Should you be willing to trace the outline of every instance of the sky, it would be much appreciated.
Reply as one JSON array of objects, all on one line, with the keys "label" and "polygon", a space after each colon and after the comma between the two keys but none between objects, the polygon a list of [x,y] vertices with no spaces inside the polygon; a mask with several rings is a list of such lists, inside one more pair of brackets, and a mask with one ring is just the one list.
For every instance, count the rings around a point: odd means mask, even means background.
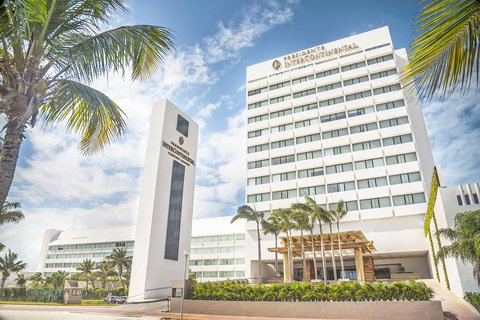
[{"label": "sky", "polygon": [[[20,259],[28,263],[27,270],[37,270],[44,231],[49,228],[62,230],[133,225],[136,219],[150,117],[153,102],[167,98],[191,116],[200,126],[194,205],[194,218],[233,215],[239,205],[244,204],[245,166],[245,74],[247,66],[272,58],[387,25],[390,30],[395,48],[408,48],[415,35],[415,17],[421,5],[418,1],[312,1],[259,1],[215,0],[203,1],[129,0],[129,14],[119,14],[111,16],[110,27],[128,24],[155,24],[171,29],[175,37],[175,51],[166,58],[163,70],[150,81],[134,83],[117,75],[110,75],[92,84],[119,104],[128,116],[129,132],[101,153],[90,157],[83,157],[78,150],[79,137],[65,132],[62,126],[52,128],[40,125],[27,131],[9,200],[21,202],[26,218],[21,223],[0,226],[0,241],[19,254]],[[441,168],[443,184],[462,184],[480,181],[479,157],[480,117],[480,101],[478,93],[472,92],[466,96],[421,104],[436,164]]]}]

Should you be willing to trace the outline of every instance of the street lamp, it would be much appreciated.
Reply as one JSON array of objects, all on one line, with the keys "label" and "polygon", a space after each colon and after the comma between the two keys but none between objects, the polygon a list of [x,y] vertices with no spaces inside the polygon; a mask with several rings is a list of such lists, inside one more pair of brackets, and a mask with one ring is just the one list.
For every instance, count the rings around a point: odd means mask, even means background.
[{"label": "street lamp", "polygon": [[184,300],[185,296],[185,285],[186,281],[188,278],[187,271],[188,259],[189,255],[189,251],[188,250],[184,250],[184,257],[185,255],[184,266],[183,281],[182,292],[181,309],[180,316],[180,320],[183,320]]}]

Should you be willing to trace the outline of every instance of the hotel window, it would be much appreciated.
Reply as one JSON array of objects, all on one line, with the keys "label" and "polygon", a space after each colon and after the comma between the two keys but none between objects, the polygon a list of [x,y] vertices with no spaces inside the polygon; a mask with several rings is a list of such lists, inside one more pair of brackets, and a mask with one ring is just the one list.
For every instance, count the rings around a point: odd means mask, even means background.
[{"label": "hotel window", "polygon": [[337,68],[333,68],[335,69],[332,69],[321,72],[316,73],[316,78],[320,78],[328,76],[339,73],[339,69]]},{"label": "hotel window", "polygon": [[370,141],[362,142],[353,144],[352,147],[354,152],[356,151],[360,151],[372,149],[381,147],[381,143],[380,140],[372,140]]},{"label": "hotel window", "polygon": [[353,164],[351,163],[342,163],[344,164],[340,164],[328,166],[324,169],[326,169],[326,174],[331,174],[345,172],[352,171],[353,169]]},{"label": "hotel window", "polygon": [[248,186],[258,185],[265,184],[270,182],[270,177],[268,176],[263,176],[259,177],[249,178],[247,181]]},{"label": "hotel window", "polygon": [[359,92],[352,94],[346,96],[346,101],[350,101],[360,99],[367,97],[372,96],[371,90],[369,90],[365,91]]},{"label": "hotel window", "polygon": [[248,163],[247,165],[248,169],[252,169],[264,167],[269,166],[269,162],[270,163],[268,159],[264,159],[266,160],[261,160],[249,162]]},{"label": "hotel window", "polygon": [[191,243],[200,243],[204,242],[204,237],[192,237],[191,239]]},{"label": "hotel window", "polygon": [[291,95],[289,93],[288,95],[284,95],[284,96],[277,97],[270,99],[270,104],[274,104],[280,102],[287,101],[291,99]]},{"label": "hotel window", "polygon": [[178,115],[177,120],[177,125],[176,130],[186,137],[188,137],[189,123],[187,120],[180,115]]},{"label": "hotel window", "polygon": [[370,199],[360,200],[360,208],[363,209],[369,209],[387,207],[391,206],[390,198],[388,197],[383,197],[381,198],[376,198]]},{"label": "hotel window", "polygon": [[[348,211],[353,211],[358,210],[358,204],[356,200],[354,201],[348,201],[344,202],[344,208]],[[337,208],[337,203],[330,203],[328,207],[329,207],[329,210],[336,210]]]},{"label": "hotel window", "polygon": [[258,152],[265,151],[269,150],[269,144],[267,143],[265,144],[264,144],[248,147],[248,153],[253,153]]},{"label": "hotel window", "polygon": [[266,129],[262,129],[248,132],[248,138],[252,138],[257,137],[264,135],[267,135],[269,131],[267,127]]},{"label": "hotel window", "polygon": [[320,168],[313,168],[309,169],[301,170],[298,171],[298,177],[299,179],[303,178],[307,178],[312,177],[324,175],[324,171],[323,168],[319,167]]},{"label": "hotel window", "polygon": [[219,241],[219,237],[217,236],[206,236],[204,241],[207,242],[217,242]]},{"label": "hotel window", "polygon": [[295,122],[295,128],[300,128],[315,125],[319,124],[319,119],[317,118],[312,118],[314,119],[309,119],[301,121]]},{"label": "hotel window", "polygon": [[229,247],[220,247],[219,249],[219,253],[230,253],[235,252],[235,247],[231,246],[227,246]]},{"label": "hotel window", "polygon": [[387,43],[383,44],[372,47],[365,49],[366,52],[369,51],[384,47],[389,46],[390,46],[390,43]]},{"label": "hotel window", "polygon": [[318,87],[317,90],[319,92],[323,92],[335,89],[340,88],[342,87],[341,82],[336,82],[338,83],[334,83]]},{"label": "hotel window", "polygon": [[479,204],[479,199],[477,194],[475,193],[472,194],[473,200],[473,201],[475,204]]},{"label": "hotel window", "polygon": [[333,99],[324,100],[319,102],[319,107],[323,107],[332,105],[344,102],[344,98],[342,95],[341,97],[331,98]]},{"label": "hotel window", "polygon": [[377,123],[375,122],[372,123],[364,124],[350,127],[350,134],[354,134],[358,133],[365,132],[373,130],[378,129]]},{"label": "hotel window", "polygon": [[235,271],[219,271],[219,277],[221,278],[234,277],[235,275]]},{"label": "hotel window", "polygon": [[295,189],[290,189],[292,190],[287,190],[272,192],[272,200],[276,200],[293,198],[297,197],[297,190]]},{"label": "hotel window", "polygon": [[389,69],[389,70],[373,73],[370,76],[371,80],[377,79],[397,74],[397,70],[395,69]]},{"label": "hotel window", "polygon": [[287,155],[289,156],[284,156],[273,158],[271,160],[271,164],[274,165],[278,165],[293,162],[295,161],[295,156],[293,155]]},{"label": "hotel window", "polygon": [[369,80],[368,75],[363,76],[359,77],[358,77],[347,80],[344,80],[343,83],[344,86],[347,86],[364,82]]},{"label": "hotel window", "polygon": [[393,58],[393,54],[390,54],[382,56],[367,60],[368,65],[370,65],[386,61],[392,60]]},{"label": "hotel window", "polygon": [[295,113],[307,111],[315,109],[319,108],[318,107],[317,103],[310,103],[310,104],[299,106],[294,108],[294,111]]},{"label": "hotel window", "polygon": [[220,241],[234,241],[235,239],[235,235],[221,235],[220,237]]},{"label": "hotel window", "polygon": [[421,203],[425,203],[425,198],[424,193],[418,193],[414,194],[410,194],[397,196],[393,196],[393,202],[394,206],[398,206],[405,205]]},{"label": "hotel window", "polygon": [[243,258],[236,258],[235,260],[235,264],[245,264],[245,259]]},{"label": "hotel window", "polygon": [[320,133],[316,133],[318,134],[313,134],[300,137],[297,137],[296,140],[296,144],[299,144],[311,142],[320,140]]},{"label": "hotel window", "polygon": [[269,201],[270,199],[270,193],[260,193],[262,194],[258,194],[248,195],[247,198],[247,202],[250,203],[260,202],[265,201]]},{"label": "hotel window", "polygon": [[292,85],[305,82],[309,81],[314,79],[314,75],[308,75],[310,76],[306,76],[298,78],[292,79]]},{"label": "hotel window", "polygon": [[464,205],[463,204],[462,201],[462,197],[459,195],[457,195],[457,201],[460,206]]},{"label": "hotel window", "polygon": [[219,259],[219,265],[233,265],[235,264],[235,260],[234,258],[230,258],[228,259]]},{"label": "hotel window", "polygon": [[271,144],[271,149],[276,149],[290,146],[294,145],[294,140],[292,137],[291,139],[287,139],[273,142]]},{"label": "hotel window", "polygon": [[372,168],[377,167],[384,166],[384,163],[383,158],[374,158],[376,159],[371,159],[360,161],[356,161],[355,164],[355,169],[358,170]]},{"label": "hotel window", "polygon": [[283,116],[292,114],[292,110],[293,109],[289,108],[287,109],[286,109],[275,112],[270,113],[270,119],[275,118],[281,117]]},{"label": "hotel window", "polygon": [[394,84],[396,85],[391,85],[378,88],[373,89],[374,95],[377,95],[394,91],[400,90],[401,88],[400,84]]},{"label": "hotel window", "polygon": [[293,128],[293,124],[289,123],[290,124],[286,124],[273,127],[270,128],[270,132],[273,133],[281,132],[285,131],[290,130]]},{"label": "hotel window", "polygon": [[328,184],[327,187],[328,192],[331,193],[346,191],[355,190],[355,183],[354,181],[350,181],[348,182],[336,183],[332,184]]},{"label": "hotel window", "polygon": [[324,152],[325,156],[336,155],[337,155],[349,152],[351,151],[350,146],[351,145],[345,145],[343,146],[335,147],[324,149]]},{"label": "hotel window", "polygon": [[315,88],[311,88],[313,89],[310,89],[294,93],[293,94],[293,99],[298,98],[314,94],[316,93]]},{"label": "hotel window", "polygon": [[218,272],[216,271],[203,271],[202,274],[202,278],[217,278],[218,276]]},{"label": "hotel window", "polygon": [[380,126],[380,128],[384,128],[396,126],[405,124],[409,123],[407,115],[403,117],[395,118],[381,121],[379,122]]},{"label": "hotel window", "polygon": [[203,261],[204,260],[190,260],[190,266],[201,266]]},{"label": "hotel window", "polygon": [[252,123],[258,122],[266,120],[268,120],[268,114],[264,114],[262,115],[261,115],[253,117],[248,118],[248,122],[249,124]]},{"label": "hotel window", "polygon": [[267,106],[268,104],[268,100],[263,100],[265,101],[262,101],[254,103],[248,104],[248,108],[249,110],[254,109],[261,107]]},{"label": "hotel window", "polygon": [[468,194],[464,194],[466,205],[471,205],[471,203],[470,198]]},{"label": "hotel window", "polygon": [[238,278],[245,277],[245,271],[236,271],[236,277]]},{"label": "hotel window", "polygon": [[411,134],[406,134],[404,135],[386,138],[383,138],[383,147],[388,146],[401,144],[411,142],[413,141],[413,139]]},{"label": "hotel window", "polygon": [[341,113],[337,113],[324,116],[321,117],[321,121],[322,123],[329,122],[337,120],[346,118],[346,116],[345,112],[339,112]]},{"label": "hotel window", "polygon": [[341,67],[342,72],[353,70],[358,68],[365,67],[366,65],[365,61],[360,61],[362,62],[359,62],[344,66]]},{"label": "hotel window", "polygon": [[376,110],[372,107],[374,106],[367,106],[369,107],[365,107],[352,110],[348,111],[348,118],[358,116],[374,112]]},{"label": "hotel window", "polygon": [[268,88],[266,87],[262,87],[264,88],[260,88],[248,91],[248,96],[251,96],[259,94],[265,92],[267,92]]},{"label": "hotel window", "polygon": [[325,194],[325,186],[321,185],[322,186],[313,186],[309,187],[299,188],[299,196],[301,197],[315,195]]},{"label": "hotel window", "polygon": [[376,109],[378,111],[382,111],[397,108],[405,106],[405,104],[404,100],[396,100],[398,101],[393,101],[385,103],[379,104],[377,104]]},{"label": "hotel window", "polygon": [[275,84],[269,86],[269,90],[271,91],[274,90],[288,86],[290,86],[290,81],[287,81],[283,82]]},{"label": "hotel window", "polygon": [[323,132],[322,135],[323,139],[328,139],[343,136],[348,135],[348,129],[346,128],[341,128],[343,129],[339,129]]},{"label": "hotel window", "polygon": [[274,182],[278,182],[292,180],[296,178],[296,172],[294,171],[290,172],[289,172],[277,174],[273,174],[272,177],[272,183]]},{"label": "hotel window", "polygon": [[385,186],[387,185],[387,181],[386,177],[378,177],[376,178],[365,179],[359,180],[357,181],[358,189],[372,188],[376,187]]},{"label": "hotel window", "polygon": [[300,153],[297,154],[297,161],[308,160],[322,157],[322,153],[321,150],[315,150],[317,151],[313,151]]},{"label": "hotel window", "polygon": [[209,266],[218,265],[218,259],[204,259],[203,261],[203,265],[205,266]]},{"label": "hotel window", "polygon": [[245,238],[245,234],[237,234],[236,236],[236,240],[244,240]]},{"label": "hotel window", "polygon": [[390,156],[386,157],[386,161],[387,165],[391,165],[409,162],[416,161],[417,159],[416,154],[414,153],[410,153],[406,154],[402,154]]},{"label": "hotel window", "polygon": [[419,172],[412,172],[414,173],[409,173],[403,174],[393,175],[389,177],[390,183],[391,185],[408,183],[413,182],[421,181],[421,177]]}]

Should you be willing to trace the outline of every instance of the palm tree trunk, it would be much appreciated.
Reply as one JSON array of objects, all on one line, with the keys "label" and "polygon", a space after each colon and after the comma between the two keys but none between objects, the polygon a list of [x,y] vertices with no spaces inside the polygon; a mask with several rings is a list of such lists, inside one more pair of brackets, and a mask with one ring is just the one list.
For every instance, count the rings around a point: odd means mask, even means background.
[{"label": "palm tree trunk", "polygon": [[306,281],[306,260],[304,247],[303,230],[299,230],[301,231],[301,248],[302,252],[303,268],[303,273],[302,277],[303,281]]},{"label": "palm tree trunk", "polygon": [[313,229],[310,230],[311,234],[312,248],[314,259],[314,270],[315,280],[319,279],[318,278],[317,266],[316,255],[315,246],[314,242]]},{"label": "palm tree trunk", "polygon": [[334,273],[334,280],[337,281],[336,267],[336,263],[335,252],[333,242],[334,238],[333,240],[332,224],[330,222],[329,226],[330,236],[331,247],[332,257],[332,265]]},{"label": "palm tree trunk", "polygon": [[23,138],[23,134],[25,129],[24,125],[17,128],[23,118],[20,116],[13,116],[10,117],[5,136],[0,161],[0,207],[2,207],[6,200],[14,177],[19,153]]},{"label": "palm tree trunk", "polygon": [[[439,248],[439,251],[442,247],[442,246],[439,234],[438,233],[438,227],[436,219],[435,214],[433,214],[433,219],[435,231],[435,237],[437,241],[437,244]],[[446,286],[449,291],[450,289],[450,285],[448,276],[446,268],[445,260],[443,256],[441,256],[443,271],[445,279]]]},{"label": "palm tree trunk", "polygon": [[257,226],[257,235],[258,253],[258,270],[259,284],[263,283],[262,282],[261,271],[261,247],[260,240],[261,242],[260,235],[260,227],[258,219],[256,222]]},{"label": "palm tree trunk", "polygon": [[343,258],[343,253],[342,249],[340,235],[339,222],[337,219],[337,235],[340,254],[341,270],[341,278],[345,278],[345,272]]},{"label": "palm tree trunk", "polygon": [[325,285],[327,281],[327,272],[326,263],[325,250],[323,236],[323,230],[322,225],[320,219],[319,221],[319,226],[321,242],[321,248],[322,260],[323,278]]},{"label": "palm tree trunk", "polygon": [[[275,282],[278,282],[278,253],[276,250],[275,255]],[[279,235],[275,234],[275,248],[279,247],[278,246],[278,236]]]},{"label": "palm tree trunk", "polygon": [[287,232],[287,236],[289,245],[289,252],[290,276],[290,281],[293,282],[294,280],[294,260],[293,262],[294,257],[293,254],[292,239],[291,230],[289,236]]},{"label": "palm tree trunk", "polygon": [[432,256],[433,263],[435,270],[437,281],[440,282],[440,278],[439,273],[436,256],[435,249],[433,243],[433,241],[430,229],[429,230],[428,235],[429,239]]}]

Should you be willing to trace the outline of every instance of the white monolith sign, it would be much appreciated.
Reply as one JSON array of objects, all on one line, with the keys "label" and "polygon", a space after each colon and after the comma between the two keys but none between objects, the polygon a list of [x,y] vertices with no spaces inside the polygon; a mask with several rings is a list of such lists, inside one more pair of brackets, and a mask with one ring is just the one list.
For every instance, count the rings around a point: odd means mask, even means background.
[{"label": "white monolith sign", "polygon": [[189,249],[190,243],[193,203],[196,159],[198,136],[198,125],[168,100],[165,100],[154,104],[152,113],[143,179],[141,190],[130,284],[128,302],[137,302],[163,298],[170,295],[170,281],[182,279],[185,260],[184,251]]}]

